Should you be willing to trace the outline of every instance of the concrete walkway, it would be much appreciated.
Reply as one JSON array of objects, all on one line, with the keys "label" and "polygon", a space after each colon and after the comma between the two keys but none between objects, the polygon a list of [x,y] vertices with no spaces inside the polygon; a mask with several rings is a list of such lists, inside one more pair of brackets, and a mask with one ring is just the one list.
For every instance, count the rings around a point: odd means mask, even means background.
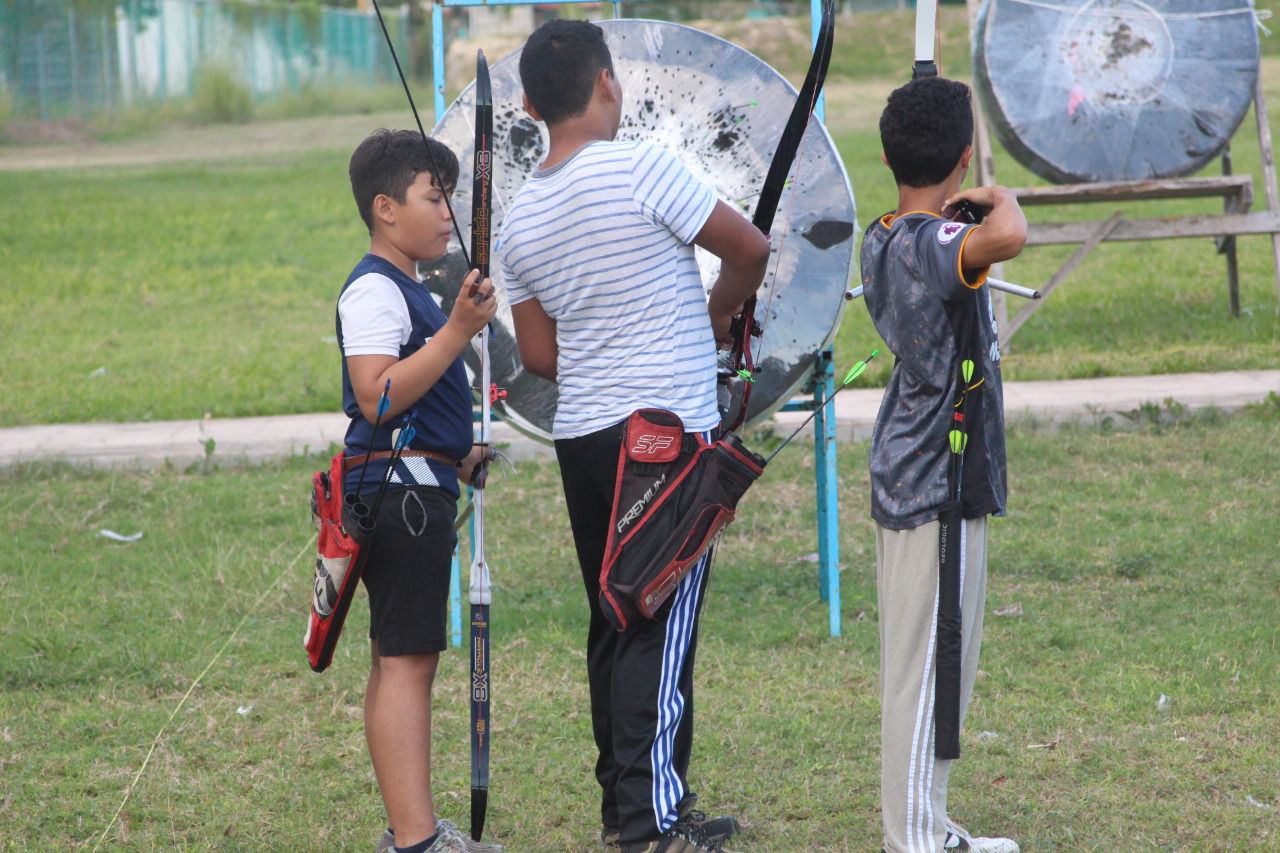
[{"label": "concrete walkway", "polygon": [[[347,420],[338,413],[235,419],[218,419],[117,424],[68,424],[0,429],[0,467],[44,458],[98,466],[152,467],[169,462],[182,466],[210,457],[215,462],[252,461],[311,451],[323,451],[342,442]],[[1228,411],[1265,399],[1269,393],[1280,393],[1280,370],[1268,370],[1056,381],[1011,382],[1005,384],[1006,412],[1010,421],[1029,417],[1045,423],[1086,422],[1171,399],[1191,410],[1213,406]],[[879,389],[849,389],[835,399],[837,434],[842,441],[868,437],[883,394]],[[494,425],[494,437],[512,459],[553,458],[551,447],[521,435],[504,423]],[[802,411],[777,414],[778,431],[786,435],[808,415]]]}]

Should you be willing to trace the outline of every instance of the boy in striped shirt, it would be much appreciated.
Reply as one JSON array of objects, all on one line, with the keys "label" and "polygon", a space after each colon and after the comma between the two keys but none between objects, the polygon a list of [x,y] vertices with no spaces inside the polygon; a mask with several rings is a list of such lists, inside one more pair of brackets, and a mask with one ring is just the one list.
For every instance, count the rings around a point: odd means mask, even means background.
[{"label": "boy in striped shirt", "polygon": [[[732,818],[709,819],[694,809],[686,778],[692,742],[693,659],[711,552],[687,575],[653,621],[642,621],[616,633],[599,607],[599,575],[608,532],[623,423],[634,410],[651,407],[675,412],[689,431],[710,435],[720,424],[716,401],[716,341],[728,341],[731,318],[762,281],[769,252],[767,239],[668,152],[643,142],[616,142],[624,98],[602,30],[591,23],[556,20],[541,26],[529,39],[519,60],[525,107],[534,119],[546,122],[551,140],[547,157],[509,206],[495,249],[525,369],[558,383],[558,399],[553,431],[571,525],[591,615],[588,637],[588,673],[604,841],[630,853],[679,853],[717,849],[738,826]],[[721,271],[708,299],[694,258],[695,244],[721,259]]]}]

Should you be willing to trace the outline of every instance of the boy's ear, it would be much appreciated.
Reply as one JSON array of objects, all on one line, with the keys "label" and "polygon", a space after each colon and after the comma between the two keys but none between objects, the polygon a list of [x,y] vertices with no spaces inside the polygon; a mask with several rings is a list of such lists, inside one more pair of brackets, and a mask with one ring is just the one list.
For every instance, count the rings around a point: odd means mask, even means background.
[{"label": "boy's ear", "polygon": [[973,153],[974,150],[972,145],[968,145],[964,149],[960,158],[959,163],[963,169],[968,170]]},{"label": "boy's ear", "polygon": [[613,83],[614,75],[612,71],[606,68],[601,68],[597,75],[595,88],[598,95],[607,102],[615,101]]},{"label": "boy's ear", "polygon": [[880,154],[880,160],[886,167],[890,166],[886,153],[882,150]]},{"label": "boy's ear", "polygon": [[527,95],[522,92],[522,103],[525,110],[533,120],[541,122],[544,121],[542,117],[531,103]]},{"label": "boy's ear", "polygon": [[373,200],[371,206],[371,212],[376,225],[380,224],[384,227],[393,226],[396,221],[396,214],[395,207],[391,198],[385,194],[377,194]]}]

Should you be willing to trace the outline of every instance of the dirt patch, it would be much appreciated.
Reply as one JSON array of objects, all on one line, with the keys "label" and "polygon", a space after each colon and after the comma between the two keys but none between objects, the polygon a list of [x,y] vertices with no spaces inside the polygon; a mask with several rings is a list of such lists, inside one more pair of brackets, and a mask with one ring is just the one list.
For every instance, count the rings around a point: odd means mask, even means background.
[{"label": "dirt patch", "polygon": [[351,150],[372,131],[381,127],[409,128],[415,126],[407,107],[401,111],[341,116],[328,116],[282,121],[266,121],[247,124],[165,128],[143,138],[122,142],[102,143],[72,136],[60,138],[54,133],[30,143],[0,146],[0,170],[30,170],[116,166],[133,166],[186,162],[205,162],[246,157],[276,156],[312,150]]},{"label": "dirt patch", "polygon": [[10,120],[5,126],[4,135],[6,141],[19,145],[76,144],[85,144],[92,141],[92,134],[87,124],[81,119],[66,119],[55,121]]}]

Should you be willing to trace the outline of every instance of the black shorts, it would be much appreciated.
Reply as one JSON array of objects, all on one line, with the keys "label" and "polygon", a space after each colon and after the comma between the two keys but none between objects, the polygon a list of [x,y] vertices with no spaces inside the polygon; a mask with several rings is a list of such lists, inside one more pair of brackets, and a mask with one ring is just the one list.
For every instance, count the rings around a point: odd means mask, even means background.
[{"label": "black shorts", "polygon": [[387,491],[379,510],[369,556],[362,578],[370,597],[370,639],[377,641],[379,655],[386,656],[434,653],[446,649],[446,623],[452,559],[457,540],[453,527],[457,509],[455,498],[438,488],[420,486]]}]

